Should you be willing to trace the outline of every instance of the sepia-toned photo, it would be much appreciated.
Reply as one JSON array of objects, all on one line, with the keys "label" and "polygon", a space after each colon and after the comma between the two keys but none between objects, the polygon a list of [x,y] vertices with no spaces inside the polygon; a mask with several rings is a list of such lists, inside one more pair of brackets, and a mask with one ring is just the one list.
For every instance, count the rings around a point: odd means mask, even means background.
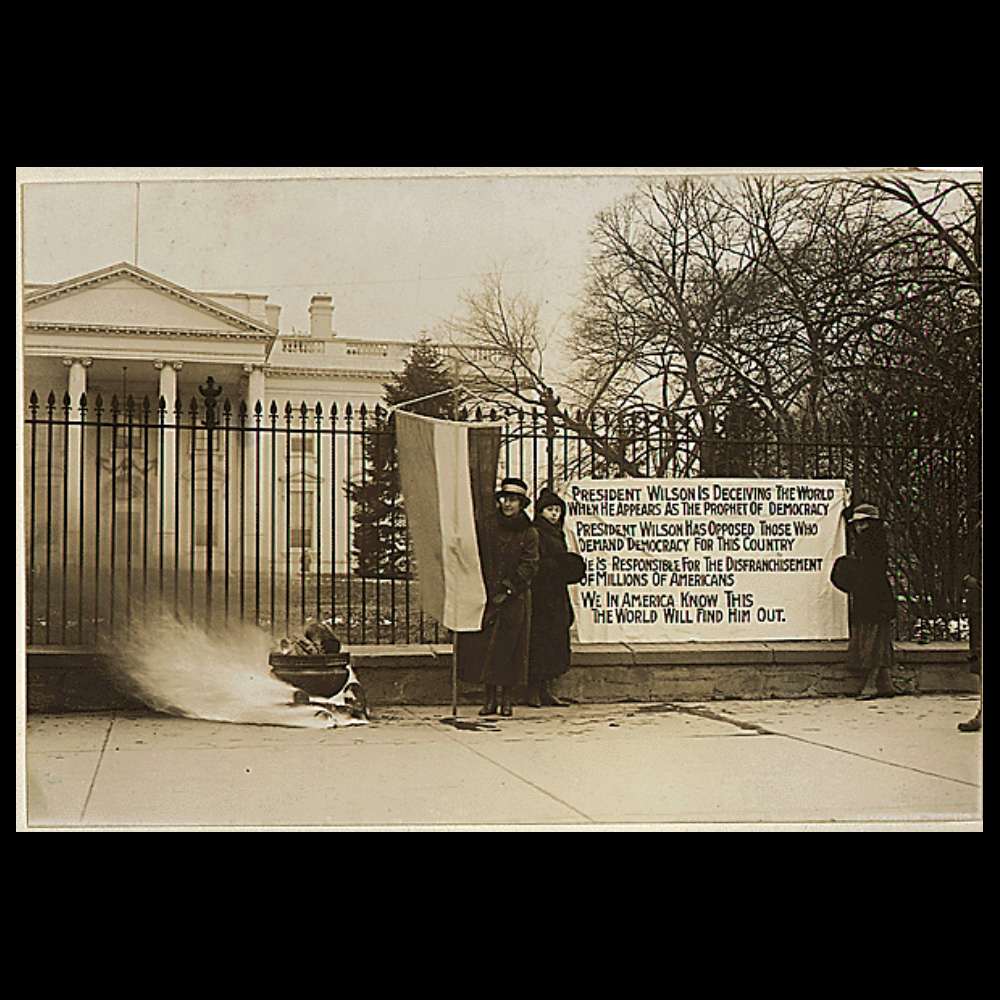
[{"label": "sepia-toned photo", "polygon": [[17,167],[17,561],[18,831],[261,830],[397,831],[982,831],[982,167],[817,168],[180,168]]}]

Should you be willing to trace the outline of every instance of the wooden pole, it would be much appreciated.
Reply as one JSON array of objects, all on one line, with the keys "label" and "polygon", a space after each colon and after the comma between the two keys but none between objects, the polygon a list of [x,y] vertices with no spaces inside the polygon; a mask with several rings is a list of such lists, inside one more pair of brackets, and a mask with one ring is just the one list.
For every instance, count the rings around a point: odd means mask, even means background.
[{"label": "wooden pole", "polygon": [[[452,665],[452,716],[457,718],[457,633],[453,633],[452,644],[453,644]],[[456,385],[454,386],[453,405],[453,419],[457,421],[459,416],[459,391],[456,378]]]}]

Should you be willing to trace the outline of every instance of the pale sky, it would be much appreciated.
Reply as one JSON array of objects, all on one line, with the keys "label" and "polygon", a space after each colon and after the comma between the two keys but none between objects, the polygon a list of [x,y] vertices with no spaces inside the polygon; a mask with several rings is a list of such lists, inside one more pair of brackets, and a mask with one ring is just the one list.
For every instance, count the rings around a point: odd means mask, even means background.
[{"label": "pale sky", "polygon": [[154,180],[119,169],[116,178],[81,184],[72,169],[55,183],[45,179],[25,184],[23,200],[23,279],[28,282],[57,282],[122,261],[135,262],[137,179],[138,183],[138,267],[197,291],[238,291],[263,293],[282,306],[281,330],[307,328],[309,299],[317,291],[334,295],[336,331],[344,337],[411,339],[457,311],[459,294],[476,289],[483,275],[500,265],[512,290],[522,288],[548,302],[551,323],[572,306],[588,247],[587,230],[596,212],[635,188],[632,176],[448,176],[210,180]]}]

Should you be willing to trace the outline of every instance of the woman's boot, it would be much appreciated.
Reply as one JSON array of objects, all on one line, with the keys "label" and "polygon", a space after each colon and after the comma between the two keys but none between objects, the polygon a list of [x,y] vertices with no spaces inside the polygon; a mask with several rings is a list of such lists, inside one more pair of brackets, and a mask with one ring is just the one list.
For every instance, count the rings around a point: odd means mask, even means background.
[{"label": "woman's boot", "polygon": [[496,686],[488,684],[485,687],[485,703],[478,713],[481,716],[497,715],[497,699]]},{"label": "woman's boot", "polygon": [[500,698],[501,702],[500,713],[503,716],[508,717],[512,716],[511,693],[511,686],[501,686],[500,691]]},{"label": "woman's boot", "polygon": [[860,691],[856,697],[856,700],[875,700],[878,696],[876,682],[880,669],[880,665],[876,663],[868,671]]},{"label": "woman's boot", "polygon": [[891,673],[888,667],[883,667],[878,673],[876,686],[877,694],[879,698],[891,697],[895,696],[895,689]]},{"label": "woman's boot", "polygon": [[551,691],[550,686],[551,681],[547,679],[540,684],[541,701],[543,705],[554,707],[562,707],[567,704],[559,698]]}]

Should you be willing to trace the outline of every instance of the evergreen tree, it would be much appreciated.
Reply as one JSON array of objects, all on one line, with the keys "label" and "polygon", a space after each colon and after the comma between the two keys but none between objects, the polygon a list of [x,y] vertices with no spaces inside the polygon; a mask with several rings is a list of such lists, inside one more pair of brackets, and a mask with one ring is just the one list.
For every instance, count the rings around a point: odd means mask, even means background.
[{"label": "evergreen tree", "polygon": [[[396,447],[394,414],[378,406],[366,423],[363,444],[364,472],[360,481],[347,484],[348,494],[354,504],[353,518],[355,525],[353,554],[359,574],[365,578],[404,579],[411,575]],[[395,374],[384,384],[386,404],[392,407],[411,400],[420,400],[407,408],[409,412],[445,419],[453,419],[455,406],[455,381],[448,369],[447,362],[428,339],[422,338],[411,352],[402,372]]]}]

